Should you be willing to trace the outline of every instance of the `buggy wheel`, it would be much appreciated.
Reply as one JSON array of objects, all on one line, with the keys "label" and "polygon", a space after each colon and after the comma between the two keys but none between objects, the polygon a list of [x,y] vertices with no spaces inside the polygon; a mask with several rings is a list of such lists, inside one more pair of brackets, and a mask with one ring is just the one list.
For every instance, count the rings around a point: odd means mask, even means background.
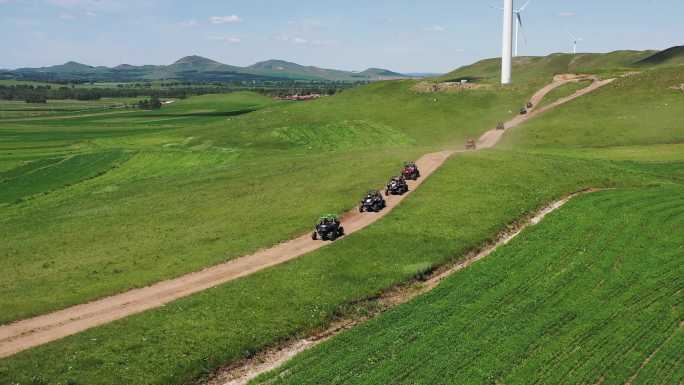
[{"label": "buggy wheel", "polygon": [[390,194],[389,193],[389,189],[386,189],[385,192],[385,196],[389,196]]},{"label": "buggy wheel", "polygon": [[364,207],[362,204],[359,208],[359,212],[362,213],[364,212]]},{"label": "buggy wheel", "polygon": [[341,237],[345,235],[344,228],[345,227],[340,226],[338,231],[339,233],[338,235]]},{"label": "buggy wheel", "polygon": [[318,236],[316,231],[315,230],[312,234],[312,240],[317,240]]},{"label": "buggy wheel", "polygon": [[337,232],[338,231],[334,231],[329,233],[328,238],[330,241],[334,241],[336,240],[338,235]]}]

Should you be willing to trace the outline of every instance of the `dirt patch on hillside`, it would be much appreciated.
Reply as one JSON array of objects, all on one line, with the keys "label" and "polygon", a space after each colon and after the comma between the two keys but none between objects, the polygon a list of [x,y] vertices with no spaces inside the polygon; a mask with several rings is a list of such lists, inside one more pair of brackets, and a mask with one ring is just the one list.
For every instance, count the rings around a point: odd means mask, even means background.
[{"label": "dirt patch on hillside", "polygon": [[425,82],[420,82],[413,87],[413,90],[422,93],[452,92],[457,92],[471,90],[484,89],[488,89],[493,86],[486,84],[469,83],[453,82],[431,83],[433,82],[423,81]]},{"label": "dirt patch on hillside", "polygon": [[670,87],[671,89],[683,91],[684,93],[684,83],[681,84],[677,86],[674,86]]}]

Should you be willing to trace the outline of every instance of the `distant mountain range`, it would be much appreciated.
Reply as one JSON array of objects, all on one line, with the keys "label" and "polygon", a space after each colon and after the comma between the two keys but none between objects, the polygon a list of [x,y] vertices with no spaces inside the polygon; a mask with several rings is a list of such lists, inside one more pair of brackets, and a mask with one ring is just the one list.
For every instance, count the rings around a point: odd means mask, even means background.
[{"label": "distant mountain range", "polygon": [[187,56],[169,65],[150,65],[136,66],[124,64],[113,67],[91,66],[71,61],[61,65],[37,68],[23,68],[0,71],[0,79],[51,81],[113,81],[117,82],[131,81],[174,80],[201,82],[218,82],[264,80],[301,80],[324,81],[371,81],[409,78],[410,76],[383,69],[371,68],[361,72],[354,72],[307,66],[280,60],[271,60],[257,63],[247,67],[232,66],[199,56]]}]

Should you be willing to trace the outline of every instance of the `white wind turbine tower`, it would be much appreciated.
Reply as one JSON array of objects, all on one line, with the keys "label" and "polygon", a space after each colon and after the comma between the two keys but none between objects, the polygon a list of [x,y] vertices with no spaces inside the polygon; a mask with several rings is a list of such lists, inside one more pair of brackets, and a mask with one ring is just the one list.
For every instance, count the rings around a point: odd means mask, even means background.
[{"label": "white wind turbine tower", "polygon": [[[523,11],[530,5],[531,0],[528,0],[523,6],[518,9],[513,9],[513,13],[515,16],[516,21],[515,30],[515,44],[514,57],[519,56],[519,37],[520,33],[523,28],[522,15]],[[499,10],[504,11],[504,8],[492,5],[491,7]]]},{"label": "white wind turbine tower", "polygon": [[513,0],[504,0],[503,17],[503,36],[502,59],[501,84],[506,85],[511,83],[512,64],[513,26]]},{"label": "white wind turbine tower", "polygon": [[583,40],[582,38],[578,38],[572,34],[573,33],[568,32],[569,35],[572,39],[572,52],[573,54],[577,54],[577,50],[578,42],[584,41]]}]

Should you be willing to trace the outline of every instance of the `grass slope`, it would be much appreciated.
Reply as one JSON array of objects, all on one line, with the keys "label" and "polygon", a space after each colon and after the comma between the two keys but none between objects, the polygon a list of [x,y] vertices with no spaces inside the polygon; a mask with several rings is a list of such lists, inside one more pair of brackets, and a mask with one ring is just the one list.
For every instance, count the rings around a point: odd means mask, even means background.
[{"label": "grass slope", "polygon": [[485,260],[443,282],[436,290],[299,356],[280,369],[253,382],[267,384],[554,384],[592,384],[623,385],[637,373],[635,384],[676,384],[684,377],[684,363],[681,351],[684,333],[681,291],[684,286],[684,251],[678,231],[684,224],[684,187],[672,187],[601,192],[579,198]]},{"label": "grass slope", "polygon": [[514,148],[575,148],[667,144],[684,143],[684,125],[681,118],[684,114],[684,93],[671,87],[684,83],[684,72],[677,68],[668,68],[649,71],[633,76],[622,78],[594,93],[574,101],[560,109],[548,113],[541,119],[530,121],[523,129],[510,131],[504,139],[504,146]]},{"label": "grass slope", "polygon": [[[373,296],[379,291],[429,270],[434,266],[457,259],[466,251],[480,245],[512,221],[566,192],[590,186],[612,186],[624,184],[650,184],[657,179],[648,174],[619,169],[608,162],[589,161],[495,151],[453,157],[439,170],[408,200],[381,221],[330,246],[296,260],[170,304],[162,308],[141,314],[0,360],[0,383],[25,383],[35,377],[46,383],[97,384],[181,384],[206,373],[218,365],[248,356],[264,347],[299,333],[306,333],[327,323],[349,303]],[[61,360],[48,359],[55,356],[65,357]]]},{"label": "grass slope", "polygon": [[656,53],[638,62],[639,65],[644,66],[676,66],[684,64],[684,46],[676,46]]},{"label": "grass slope", "polygon": [[[656,51],[617,51],[605,54],[587,53],[582,53],[575,55],[558,53],[543,57],[518,57],[513,60],[514,83],[519,84],[541,77],[550,77],[557,74],[572,73],[601,73],[608,76],[614,72],[628,71],[638,62],[652,55]],[[496,59],[487,59],[468,66],[461,67],[437,79],[443,81],[466,78],[483,82],[498,83],[501,65],[501,58]]]},{"label": "grass slope", "polygon": [[[29,174],[9,180],[0,204],[0,232],[4,233],[0,249],[0,268],[14,273],[0,277],[0,323],[75,304],[206,267],[284,241],[309,230],[314,220],[323,212],[341,212],[352,208],[367,188],[382,185],[403,161],[432,150],[454,145],[491,127],[531,93],[530,87],[519,87],[508,92],[480,91],[457,95],[427,95],[411,92],[412,82],[381,82],[310,103],[275,103],[270,99],[250,94],[212,95],[183,100],[157,111],[92,114],[73,118],[51,117],[0,122],[0,164],[6,163],[11,173],[20,174],[50,158],[93,159],[115,152],[126,152],[126,158],[116,161],[117,168],[95,179],[87,167],[57,173],[45,168],[50,177],[38,183]],[[33,160],[22,168],[12,171],[12,167]]]}]

